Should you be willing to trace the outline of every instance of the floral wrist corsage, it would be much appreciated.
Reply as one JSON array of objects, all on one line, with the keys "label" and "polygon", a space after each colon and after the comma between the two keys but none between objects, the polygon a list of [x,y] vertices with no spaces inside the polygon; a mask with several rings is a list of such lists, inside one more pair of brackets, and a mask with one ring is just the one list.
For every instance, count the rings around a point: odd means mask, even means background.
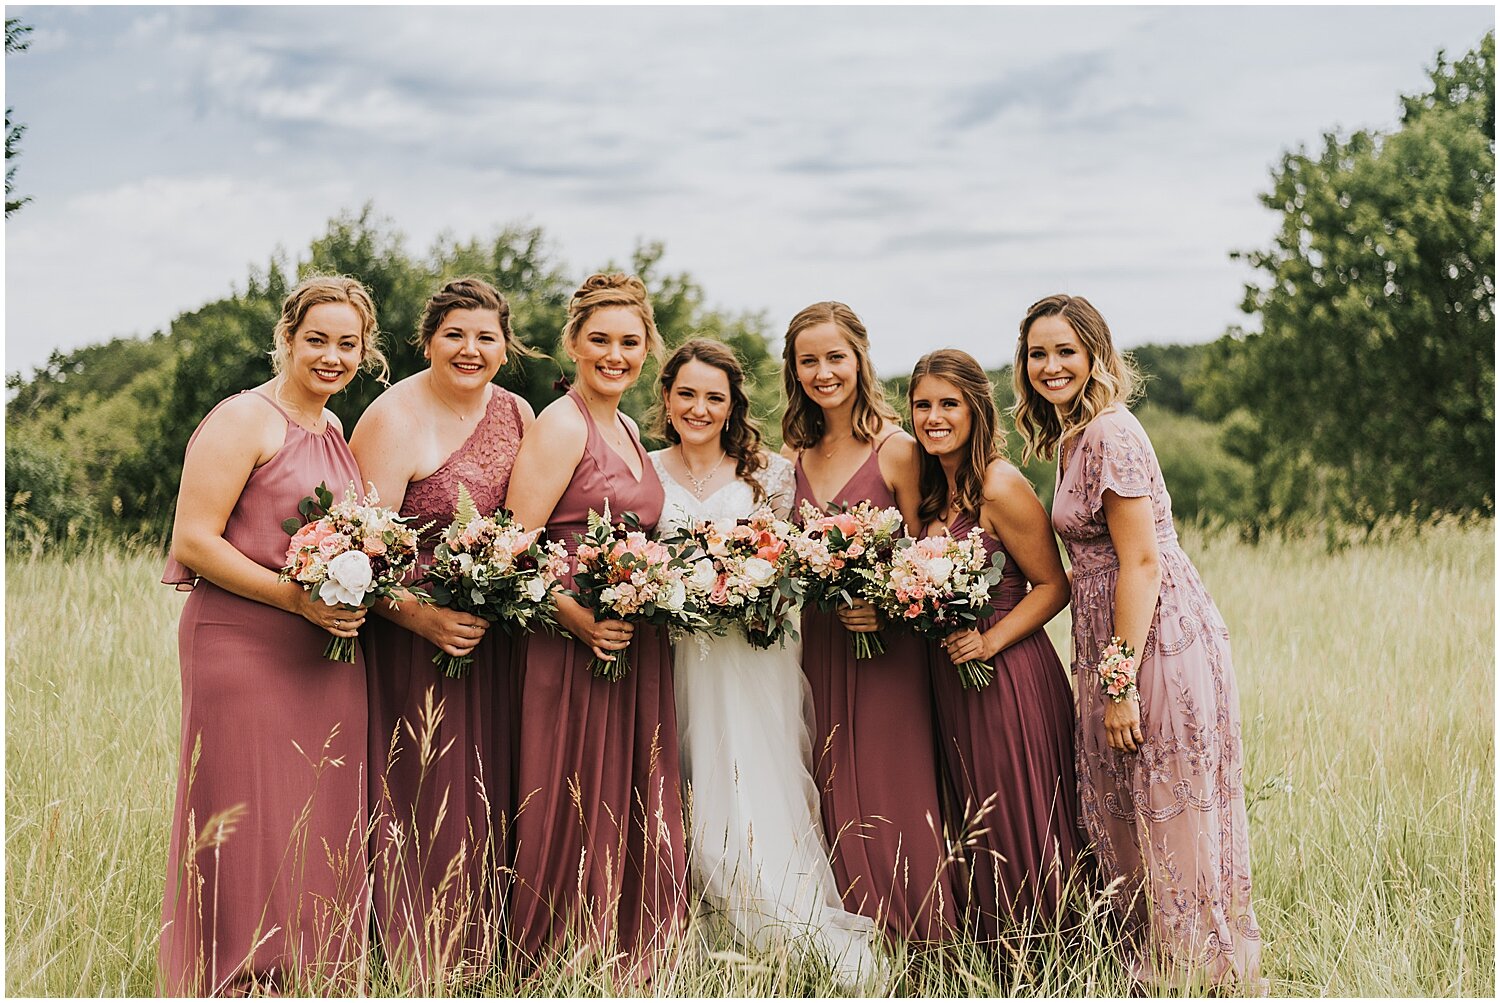
[{"label": "floral wrist corsage", "polygon": [[1123,639],[1115,635],[1103,650],[1097,671],[1104,692],[1113,702],[1120,702],[1138,694],[1136,684],[1138,668],[1136,653]]}]

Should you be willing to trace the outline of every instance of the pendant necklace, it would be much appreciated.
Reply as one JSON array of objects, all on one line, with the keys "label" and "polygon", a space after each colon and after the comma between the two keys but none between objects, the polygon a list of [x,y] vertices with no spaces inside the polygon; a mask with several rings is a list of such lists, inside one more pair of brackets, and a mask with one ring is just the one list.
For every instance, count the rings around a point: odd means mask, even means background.
[{"label": "pendant necklace", "polygon": [[727,451],[722,453],[719,459],[708,473],[701,478],[694,476],[685,456],[679,449],[679,457],[686,475],[691,483],[694,495],[700,499],[703,497],[703,490],[719,469],[727,456]]}]

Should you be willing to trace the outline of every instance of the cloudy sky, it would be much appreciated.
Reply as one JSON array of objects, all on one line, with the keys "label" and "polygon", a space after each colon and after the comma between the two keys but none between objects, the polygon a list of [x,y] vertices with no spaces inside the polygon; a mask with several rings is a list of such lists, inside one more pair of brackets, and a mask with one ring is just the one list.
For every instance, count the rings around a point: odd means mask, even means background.
[{"label": "cloudy sky", "polygon": [[794,312],[815,299],[843,299],[867,320],[881,372],[895,374],[932,346],[963,346],[991,366],[1010,357],[1018,317],[1032,300],[1057,290],[1089,295],[1125,344],[1207,341],[1245,318],[1237,309],[1249,270],[1228,252],[1268,246],[1277,219],[1256,200],[1283,150],[1319,143],[1324,131],[1394,127],[1401,93],[1419,91],[1438,48],[1461,56],[1494,24],[1494,7],[1036,8],[340,8],[7,6],[7,14],[35,26],[29,51],[5,58],[6,103],[26,126],[16,183],[34,201],[5,222],[6,372],[29,371],[54,350],[165,328],[175,314],[227,294],[280,248],[298,256],[334,215],[371,201],[419,254],[440,234],[484,238],[512,221],[542,226],[560,265],[577,278],[650,238],[666,242],[665,268],[692,272],[715,307],[765,311],[776,341]]}]

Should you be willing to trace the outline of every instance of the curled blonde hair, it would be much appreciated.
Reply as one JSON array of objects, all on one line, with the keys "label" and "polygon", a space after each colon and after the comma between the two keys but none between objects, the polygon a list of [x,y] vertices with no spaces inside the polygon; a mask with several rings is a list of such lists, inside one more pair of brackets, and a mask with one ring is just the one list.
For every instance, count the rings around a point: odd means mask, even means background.
[{"label": "curled blonde hair", "polygon": [[599,309],[620,306],[631,308],[640,316],[646,330],[647,348],[650,355],[660,363],[665,353],[664,344],[655,322],[653,310],[646,287],[638,277],[621,273],[597,273],[588,277],[572,295],[568,305],[568,315],[562,334],[564,345],[572,346],[590,316]]},{"label": "curled blonde hair", "polygon": [[900,424],[899,415],[887,400],[870,358],[868,333],[858,316],[845,304],[834,300],[811,304],[793,317],[786,333],[783,350],[783,383],[787,404],[782,419],[783,442],[797,449],[810,448],[820,441],[826,429],[823,409],[807,395],[796,375],[796,341],[799,334],[811,327],[824,323],[834,324],[851,348],[858,362],[858,373],[852,413],[852,435],[861,442],[872,442],[886,423]]},{"label": "curled blonde hair", "polygon": [[[1015,403],[1009,411],[1024,442],[1023,459],[1053,459],[1061,443],[1081,432],[1098,414],[1118,403],[1129,406],[1140,385],[1140,376],[1131,358],[1115,349],[1108,325],[1091,303],[1082,297],[1056,293],[1031,305],[1021,323],[1013,369]],[[1041,397],[1031,385],[1027,370],[1028,337],[1031,327],[1039,318],[1058,315],[1072,327],[1089,358],[1090,371],[1083,388],[1064,411]]]},{"label": "curled blonde hair", "polygon": [[311,308],[317,305],[331,303],[347,303],[361,319],[361,369],[374,372],[381,383],[388,383],[389,365],[380,347],[376,312],[372,297],[362,283],[352,277],[325,275],[306,278],[283,300],[273,336],[273,347],[269,354],[274,375],[281,375],[290,359],[292,339]]}]

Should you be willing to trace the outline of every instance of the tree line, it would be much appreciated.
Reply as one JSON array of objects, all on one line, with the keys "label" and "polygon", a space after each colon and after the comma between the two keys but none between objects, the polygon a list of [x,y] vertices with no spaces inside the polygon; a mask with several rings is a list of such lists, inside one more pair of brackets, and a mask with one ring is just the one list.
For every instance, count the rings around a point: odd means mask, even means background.
[{"label": "tree line", "polygon": [[[1259,274],[1241,304],[1260,330],[1232,329],[1216,342],[1194,346],[1143,346],[1132,353],[1149,378],[1141,416],[1156,443],[1179,519],[1231,522],[1252,536],[1266,529],[1310,523],[1372,525],[1389,516],[1428,518],[1453,513],[1494,514],[1494,32],[1455,63],[1438,54],[1427,92],[1404,98],[1401,125],[1391,133],[1327,134],[1321,150],[1285,153],[1260,200],[1282,218],[1272,247],[1243,253]],[[486,277],[511,299],[514,331],[541,357],[508,364],[496,380],[540,409],[555,398],[565,359],[558,339],[575,278],[559,268],[540,227],[508,226],[489,238],[439,239],[425,254],[411,254],[402,236],[370,206],[336,217],[296,262],[278,255],[228,296],[176,317],[165,330],[54,355],[36,373],[7,377],[6,532],[11,544],[86,540],[99,533],[161,544],[170,527],[184,449],[195,425],[219,399],[270,378],[269,341],[281,299],[307,273],[342,273],[364,280],[375,299],[394,380],[425,366],[411,339],[425,298],[445,279],[465,274]],[[669,348],[696,334],[719,338],[735,348],[746,368],[753,404],[772,445],[779,444],[780,350],[765,314],[714,310],[692,275],[663,270],[661,243],[644,243],[627,262],[604,264],[640,274],[652,295],[659,325]],[[331,402],[348,430],[382,387],[363,375]],[[643,419],[652,402],[654,373],[649,369],[623,402],[628,413]],[[1037,463],[1025,468],[1045,500],[1050,498],[1053,468]],[[1013,399],[1008,366],[991,372],[1002,409]],[[893,402],[904,406],[904,377],[886,380]]]}]

